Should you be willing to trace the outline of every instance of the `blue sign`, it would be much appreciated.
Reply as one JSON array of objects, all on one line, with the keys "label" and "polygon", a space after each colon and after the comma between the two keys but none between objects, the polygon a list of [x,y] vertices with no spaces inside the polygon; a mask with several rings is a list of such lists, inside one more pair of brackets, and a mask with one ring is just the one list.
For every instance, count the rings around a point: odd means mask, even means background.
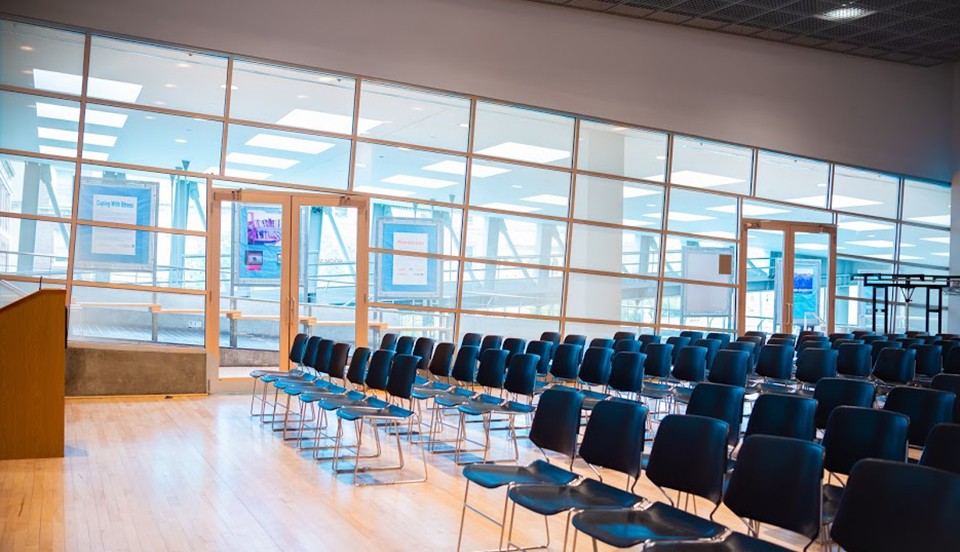
[{"label": "blue sign", "polygon": [[270,205],[242,204],[235,204],[236,216],[234,227],[235,238],[234,257],[238,283],[278,283],[281,277],[282,245],[282,207]]},{"label": "blue sign", "polygon": [[[153,226],[156,194],[156,184],[148,182],[125,182],[120,185],[105,185],[102,180],[84,179],[81,186],[78,209],[78,219],[141,226]],[[126,268],[152,269],[154,244],[152,232],[140,230],[79,225],[77,231],[76,259],[84,264],[113,265],[122,265]]]},{"label": "blue sign", "polygon": [[378,247],[382,249],[395,250],[397,254],[383,254],[379,256],[376,274],[376,292],[379,297],[439,297],[441,293],[441,260],[422,256],[401,255],[404,251],[425,254],[439,254],[442,228],[440,221],[428,219],[402,218],[380,218],[378,222]]}]

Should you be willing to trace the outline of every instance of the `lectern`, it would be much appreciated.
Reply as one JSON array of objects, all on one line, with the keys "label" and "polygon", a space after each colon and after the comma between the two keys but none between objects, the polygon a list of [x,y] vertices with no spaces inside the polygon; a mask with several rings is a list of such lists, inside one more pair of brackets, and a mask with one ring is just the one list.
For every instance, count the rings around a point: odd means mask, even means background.
[{"label": "lectern", "polygon": [[0,309],[0,460],[9,459],[59,457],[64,456],[64,405],[66,330],[65,290],[39,290]]}]

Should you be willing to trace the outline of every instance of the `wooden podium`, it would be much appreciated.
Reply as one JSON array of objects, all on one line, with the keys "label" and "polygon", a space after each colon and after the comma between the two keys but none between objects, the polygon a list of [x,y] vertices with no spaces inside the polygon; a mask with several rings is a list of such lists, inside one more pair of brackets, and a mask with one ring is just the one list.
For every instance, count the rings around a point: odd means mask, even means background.
[{"label": "wooden podium", "polygon": [[66,335],[65,290],[48,289],[39,291],[24,297],[0,309],[0,460],[30,458],[64,457],[64,402]]}]

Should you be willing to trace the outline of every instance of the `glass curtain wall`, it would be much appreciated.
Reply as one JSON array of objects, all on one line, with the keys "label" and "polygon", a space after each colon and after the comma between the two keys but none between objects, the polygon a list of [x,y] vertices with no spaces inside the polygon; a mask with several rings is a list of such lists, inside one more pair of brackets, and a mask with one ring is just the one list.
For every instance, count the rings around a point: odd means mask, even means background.
[{"label": "glass curtain wall", "polygon": [[[949,264],[949,185],[722,142],[366,78],[11,21],[0,23],[0,305],[15,299],[40,285],[63,287],[69,292],[71,339],[204,346],[204,293],[220,282],[206,282],[207,194],[211,186],[359,194],[371,197],[369,318],[381,328],[451,340],[471,331],[535,338],[544,329],[604,335],[626,328],[673,333],[686,328],[735,331],[738,286],[736,270],[703,270],[703,254],[770,264],[777,253],[760,248],[741,251],[740,221],[748,217],[838,224],[837,326],[849,329],[870,324],[869,295],[857,278],[865,272],[943,273]],[[433,276],[429,291],[382,285],[378,270],[399,264],[426,266]],[[398,239],[396,225],[419,225],[435,237],[427,243]],[[908,314],[901,297],[896,322],[902,328]],[[757,290],[773,284],[759,276],[746,284]]]}]

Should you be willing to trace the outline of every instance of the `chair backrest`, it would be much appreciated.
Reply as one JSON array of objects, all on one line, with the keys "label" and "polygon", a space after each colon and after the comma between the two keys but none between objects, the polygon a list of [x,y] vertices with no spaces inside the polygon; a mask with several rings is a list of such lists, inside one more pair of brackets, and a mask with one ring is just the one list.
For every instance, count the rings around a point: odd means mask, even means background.
[{"label": "chair backrest", "polygon": [[742,350],[736,350],[725,349],[718,351],[707,379],[711,382],[745,387],[750,359],[750,353]]},{"label": "chair backrest", "polygon": [[767,341],[766,345],[785,345],[789,346],[793,348],[795,344],[794,339],[786,338],[772,337]]},{"label": "chair backrest", "polygon": [[861,339],[838,339],[832,342],[831,348],[838,350],[842,345],[849,344],[862,344],[865,342]]},{"label": "chair backrest", "polygon": [[616,343],[622,340],[637,340],[637,334],[633,332],[623,331],[619,331],[614,334],[613,338]]},{"label": "chair backrest", "polygon": [[657,334],[641,334],[638,336],[638,340],[642,346],[640,347],[641,353],[649,344],[657,344],[661,343],[662,337]]},{"label": "chair backrest", "polygon": [[575,455],[578,434],[580,429],[581,409],[584,397],[582,393],[566,388],[552,388],[544,391],[539,400],[528,436],[534,444],[544,450],[549,450],[563,454],[572,459]]},{"label": "chair backrest", "polygon": [[386,389],[387,393],[395,398],[408,399],[411,397],[413,386],[416,378],[417,368],[420,358],[414,355],[406,354],[396,354],[393,359],[392,367],[390,369]]},{"label": "chair backrest", "polygon": [[907,452],[907,437],[909,420],[905,415],[888,411],[848,406],[842,406],[835,409],[829,417],[822,442],[825,450],[824,466],[826,470],[848,476],[855,463],[865,458],[877,458],[898,461],[905,461]]},{"label": "chair backrest", "polygon": [[882,350],[889,348],[902,349],[903,347],[902,343],[896,341],[886,340],[880,340],[870,343],[872,350],[871,354],[872,358],[872,363],[876,364],[878,357]]},{"label": "chair backrest", "polygon": [[372,350],[366,347],[358,347],[354,352],[347,370],[346,379],[355,385],[359,386],[364,384]]},{"label": "chair backrest", "polygon": [[639,393],[642,388],[644,373],[644,363],[647,356],[645,353],[635,352],[618,352],[613,355],[611,371],[608,382],[611,388],[622,392]]},{"label": "chair backrest", "polygon": [[559,332],[547,331],[542,333],[540,337],[540,341],[545,341],[550,342],[554,344],[554,346],[559,345],[561,341],[561,335]]},{"label": "chair backrest", "polygon": [[815,414],[815,428],[820,429],[825,428],[830,415],[834,409],[840,406],[849,406],[867,408],[872,408],[876,394],[876,388],[873,383],[863,380],[858,380],[839,378],[824,378],[817,382],[814,392],[813,397],[817,402]]},{"label": "chair backrest", "polygon": [[912,331],[908,331],[904,332],[907,337],[910,338],[927,336],[929,335],[926,331],[918,330],[910,330]]},{"label": "chair backrest", "polygon": [[521,338],[510,337],[503,340],[502,348],[508,352],[507,360],[508,364],[513,355],[524,353],[527,346],[526,340]]},{"label": "chair backrest", "polygon": [[706,369],[709,370],[712,368],[713,361],[722,344],[721,340],[706,338],[694,341],[692,345],[706,348],[705,363]]},{"label": "chair backrest", "polygon": [[898,338],[896,341],[900,342],[904,348],[910,348],[911,346],[924,344],[923,338],[911,337],[907,337],[905,338]]},{"label": "chair backrest", "polygon": [[645,475],[657,486],[688,493],[705,498],[718,505],[722,497],[724,477],[727,463],[727,444],[728,426],[726,422],[710,417],[691,415],[669,415],[662,419],[653,443]]},{"label": "chair backrest", "polygon": [[925,336],[922,338],[925,344],[930,344],[930,345],[943,343],[944,339],[942,336]]},{"label": "chair backrest", "polygon": [[590,347],[584,354],[583,360],[580,367],[579,378],[580,380],[589,384],[605,386],[609,381],[611,370],[611,361],[613,354],[613,349],[604,347]]},{"label": "chair backrest", "polygon": [[411,336],[404,335],[399,337],[396,344],[395,353],[398,355],[408,355],[412,354],[414,349],[415,343],[415,338]]},{"label": "chair backrest", "polygon": [[461,347],[473,346],[478,347],[480,346],[483,338],[483,334],[477,333],[467,333],[463,335],[461,342]]},{"label": "chair backrest", "polygon": [[615,340],[608,338],[594,338],[590,340],[588,349],[591,348],[606,348],[612,350],[615,344]]},{"label": "chair backrest", "polygon": [[537,372],[537,366],[540,360],[539,356],[534,354],[518,353],[510,357],[509,368],[507,371],[504,387],[508,392],[526,396],[533,396],[535,388]]},{"label": "chair backrest", "polygon": [[894,341],[901,338],[905,338],[907,336],[903,333],[885,333],[884,335],[888,340],[893,341]]},{"label": "chair backrest", "polygon": [[579,451],[579,456],[589,464],[617,471],[634,478],[639,477],[642,461],[642,454],[644,446],[647,408],[640,402],[615,398],[597,403],[594,407],[587,424]]},{"label": "chair backrest", "polygon": [[787,340],[793,344],[797,344],[798,340],[797,335],[790,333],[773,333],[769,339],[774,339]]},{"label": "chair backrest", "polygon": [[756,401],[747,425],[745,436],[749,436],[757,434],[772,435],[810,441],[814,440],[815,434],[814,416],[816,405],[816,401],[810,398],[775,393],[761,394]]},{"label": "chair backrest", "polygon": [[748,331],[743,333],[743,337],[748,337],[759,338],[758,348],[764,345],[766,341],[767,337],[767,333],[760,331]]},{"label": "chair backrest", "polygon": [[728,426],[729,431],[727,437],[728,445],[735,446],[739,440],[742,420],[745,391],[744,387],[704,382],[697,384],[694,388],[690,396],[686,412],[689,415],[705,416],[724,421]]},{"label": "chair backrest", "polygon": [[706,339],[712,339],[719,340],[721,343],[720,349],[724,348],[734,339],[734,335],[729,333],[723,332],[711,332],[706,335]]},{"label": "chair backrest", "polygon": [[738,340],[730,343],[724,348],[725,350],[740,351],[747,352],[749,357],[748,362],[748,373],[752,372],[757,358],[757,346],[755,342],[751,341],[742,341]]},{"label": "chair backrest", "polygon": [[854,330],[851,332],[854,337],[858,339],[862,339],[865,336],[875,335],[875,332],[874,332],[870,330]]},{"label": "chair backrest", "polygon": [[806,348],[799,353],[796,364],[796,371],[795,376],[797,380],[805,383],[814,384],[824,378],[836,377],[837,373],[837,363],[838,355],[837,351],[829,348]]},{"label": "chair backrest", "polygon": [[289,351],[288,358],[291,362],[298,364],[302,364],[304,354],[309,337],[307,334],[302,333],[298,333],[294,338]]},{"label": "chair backrest", "polygon": [[507,363],[508,351],[496,348],[492,348],[481,352],[479,367],[476,374],[476,383],[486,388],[497,389],[503,388],[504,384]]},{"label": "chair backrest", "polygon": [[853,469],[845,487],[830,532],[831,539],[850,552],[946,551],[955,550],[960,539],[960,524],[955,520],[960,519],[960,476],[928,467],[880,460],[868,459],[857,464]]},{"label": "chair backrest", "polygon": [[871,346],[866,344],[843,344],[838,347],[837,368],[838,373],[846,376],[859,377],[865,377],[869,376],[872,365]]},{"label": "chair backrest", "polygon": [[916,350],[915,367],[915,374],[933,378],[942,371],[942,346],[937,344],[919,344],[911,347]]},{"label": "chair backrest", "polygon": [[420,337],[417,338],[413,348],[413,355],[420,357],[420,362],[418,366],[418,370],[426,370],[431,363],[435,348],[436,343],[434,339],[427,337]]},{"label": "chair backrest", "polygon": [[908,437],[910,445],[923,447],[930,431],[936,424],[952,422],[955,397],[951,392],[915,387],[899,386],[890,390],[882,409],[905,414],[910,418],[910,424]]},{"label": "chair backrest", "polygon": [[910,382],[914,379],[915,373],[915,366],[916,350],[912,349],[892,348],[889,347],[881,349],[875,363],[872,374],[875,378],[885,382],[905,384]]},{"label": "chair backrest", "polygon": [[643,344],[639,341],[635,339],[622,339],[615,342],[614,351],[617,352],[641,352],[642,346]]},{"label": "chair backrest", "polygon": [[678,336],[686,337],[690,338],[691,342],[700,339],[704,338],[704,333],[700,331],[685,330],[680,332]]},{"label": "chair backrest", "polygon": [[350,351],[350,345],[346,343],[336,343],[333,347],[330,360],[328,367],[328,373],[330,378],[345,379],[346,367]]},{"label": "chair backrest", "polygon": [[665,378],[670,375],[674,347],[672,344],[650,344],[645,349],[644,376],[649,377]]},{"label": "chair backrest", "polygon": [[[671,336],[666,339],[665,344],[672,345],[673,348],[671,352],[671,363],[675,361],[680,349],[684,347],[690,346],[693,340],[687,336]],[[647,352],[644,349],[643,352]]]},{"label": "chair backrest", "polygon": [[457,353],[451,373],[452,377],[459,382],[466,383],[474,383],[476,379],[477,365],[477,361],[479,354],[479,346],[462,346]]},{"label": "chair backrest", "polygon": [[930,388],[953,393],[955,397],[954,404],[954,423],[960,423],[960,375],[956,374],[939,374],[931,380]]},{"label": "chair backrest", "polygon": [[537,374],[544,375],[549,373],[552,351],[554,344],[550,341],[539,340],[529,342],[526,349],[526,353],[539,356],[537,367]]},{"label": "chair backrest", "polygon": [[440,377],[450,377],[456,345],[450,342],[441,342],[436,347],[429,364],[428,371],[435,376]]},{"label": "chair backrest", "polygon": [[756,373],[761,376],[781,380],[789,380],[792,375],[792,371],[794,352],[793,346],[789,345],[771,345],[769,344],[762,347],[759,353],[756,369]]},{"label": "chair backrest", "polygon": [[681,381],[696,382],[702,382],[706,377],[706,359],[708,352],[707,347],[697,346],[689,346],[681,349],[672,371],[673,377]]},{"label": "chair backrest", "polygon": [[744,438],[723,502],[738,516],[783,528],[805,536],[812,540],[819,534],[821,523],[821,488],[823,473],[823,449],[820,445],[800,440],[768,435],[756,435]]},{"label": "chair backrest", "polygon": [[801,340],[804,338],[812,336],[815,337],[826,337],[825,332],[814,330],[806,330],[799,332],[798,336]]},{"label": "chair backrest", "polygon": [[[582,359],[582,356],[586,347],[587,340],[586,336],[577,334],[569,334],[563,339],[563,344],[568,344],[579,345],[580,347],[578,352],[579,356],[578,361]],[[559,352],[555,350],[554,353]]]},{"label": "chair backrest", "polygon": [[866,344],[872,345],[872,343],[880,341],[888,341],[886,337],[881,335],[871,334],[867,334],[860,337]]},{"label": "chair backrest", "polygon": [[960,342],[956,341],[951,341],[947,352],[943,364],[943,372],[950,374],[960,375]]},{"label": "chair backrest", "polygon": [[559,379],[573,380],[578,377],[581,352],[581,345],[566,343],[562,343],[557,348],[551,365],[550,374]]},{"label": "chair backrest", "polygon": [[328,373],[329,365],[333,348],[336,342],[328,339],[322,339],[318,344],[314,360],[313,368],[321,373]]},{"label": "chair backrest", "polygon": [[389,350],[394,351],[396,348],[396,344],[399,336],[395,333],[385,333],[382,337],[379,349],[385,350]]},{"label": "chair backrest", "polygon": [[960,424],[945,424],[934,425],[929,434],[919,464],[947,471],[960,475]]},{"label": "chair backrest", "polygon": [[498,335],[485,335],[482,340],[480,346],[480,350],[481,354],[485,351],[489,349],[500,349],[503,341],[503,337]]},{"label": "chair backrest", "polygon": [[318,347],[322,338],[318,336],[310,336],[306,343],[300,364],[304,366],[313,367]]},{"label": "chair backrest", "polygon": [[855,338],[853,333],[841,333],[833,333],[829,334],[829,338],[831,342],[834,342],[841,339],[845,339],[850,340]]},{"label": "chair backrest", "polygon": [[394,350],[384,349],[379,349],[373,353],[364,382],[367,387],[378,390],[385,390],[386,388],[393,358],[395,354]]}]

